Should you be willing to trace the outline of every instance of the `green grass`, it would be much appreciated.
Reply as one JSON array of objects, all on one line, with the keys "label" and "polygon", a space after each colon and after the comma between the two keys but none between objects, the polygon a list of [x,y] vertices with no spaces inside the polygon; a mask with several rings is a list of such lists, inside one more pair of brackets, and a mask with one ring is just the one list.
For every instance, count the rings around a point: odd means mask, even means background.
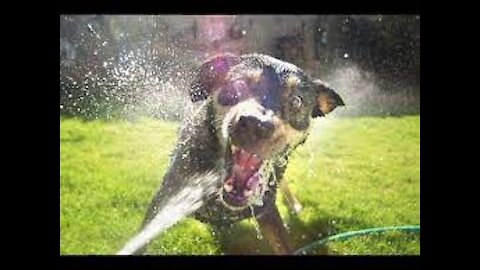
[{"label": "green grass", "polygon": [[[285,177],[305,208],[299,215],[289,214],[280,194],[277,203],[284,220],[290,231],[290,237],[296,249],[329,235],[372,227],[420,224],[420,116],[407,116],[403,117],[384,117],[328,118],[317,121],[307,142],[293,154]],[[60,149],[60,254],[114,254],[136,232],[151,198],[154,194],[169,163],[170,155],[176,139],[177,124],[146,119],[133,123],[121,121],[100,121],[84,122],[78,119],[60,118]],[[247,254],[270,253],[271,249],[261,240],[257,239],[253,222],[248,220],[237,223],[220,243],[208,226],[188,217],[152,242],[148,254]],[[387,233],[381,235],[363,236],[340,242],[332,242],[326,247],[314,249],[316,254],[420,254],[420,236],[401,233]]]}]

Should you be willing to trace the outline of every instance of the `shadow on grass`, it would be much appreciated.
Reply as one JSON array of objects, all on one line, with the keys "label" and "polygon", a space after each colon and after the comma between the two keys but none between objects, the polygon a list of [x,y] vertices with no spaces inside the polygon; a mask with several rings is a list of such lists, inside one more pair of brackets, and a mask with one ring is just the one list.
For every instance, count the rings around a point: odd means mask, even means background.
[{"label": "shadow on grass", "polygon": [[60,142],[63,143],[76,143],[81,142],[85,140],[85,136],[83,135],[74,135],[73,137],[65,138],[60,138]]},{"label": "shadow on grass", "polygon": [[[220,247],[222,254],[231,255],[274,255],[273,249],[269,245],[265,239],[259,239],[254,226],[249,222],[244,221],[233,225],[229,228],[221,228],[213,227],[211,228],[215,235],[216,242]],[[302,221],[296,214],[291,213],[283,219],[287,224],[287,229],[289,232],[289,239],[293,249],[297,250],[307,245],[324,238],[339,233],[336,224],[356,224],[362,227],[368,227],[358,223],[358,220],[352,220],[329,215],[319,217],[306,222]],[[328,245],[324,245],[316,247],[307,253],[310,255],[329,255]]]}]

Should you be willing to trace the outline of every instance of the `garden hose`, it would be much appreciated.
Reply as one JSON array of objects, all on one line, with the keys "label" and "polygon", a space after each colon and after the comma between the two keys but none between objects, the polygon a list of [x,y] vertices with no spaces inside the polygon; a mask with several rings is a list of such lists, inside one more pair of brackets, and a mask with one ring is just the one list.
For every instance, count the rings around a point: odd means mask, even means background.
[{"label": "garden hose", "polygon": [[301,248],[294,252],[295,255],[305,255],[307,251],[311,250],[315,247],[323,245],[330,241],[337,240],[345,240],[352,237],[371,234],[384,232],[389,231],[400,231],[408,233],[413,233],[420,234],[420,225],[406,225],[404,226],[398,226],[384,227],[372,228],[361,230],[355,231],[351,231],[331,236],[314,242],[306,246]]}]

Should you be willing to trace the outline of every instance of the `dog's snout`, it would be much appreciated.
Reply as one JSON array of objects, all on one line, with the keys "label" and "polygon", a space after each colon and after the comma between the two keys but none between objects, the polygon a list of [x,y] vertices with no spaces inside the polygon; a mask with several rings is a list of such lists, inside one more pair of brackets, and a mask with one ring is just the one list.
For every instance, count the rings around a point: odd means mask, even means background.
[{"label": "dog's snout", "polygon": [[244,132],[250,133],[256,137],[260,139],[265,139],[269,137],[270,137],[274,130],[274,124],[268,121],[263,121],[255,117],[251,116],[241,116],[238,121],[238,127]]}]

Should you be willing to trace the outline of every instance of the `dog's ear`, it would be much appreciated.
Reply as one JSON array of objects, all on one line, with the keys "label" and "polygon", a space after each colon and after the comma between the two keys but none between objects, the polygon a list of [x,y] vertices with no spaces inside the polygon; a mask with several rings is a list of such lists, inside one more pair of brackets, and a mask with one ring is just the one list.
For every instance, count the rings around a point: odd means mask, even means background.
[{"label": "dog's ear", "polygon": [[329,87],[323,82],[319,80],[313,80],[314,87],[316,92],[315,105],[312,112],[312,117],[320,117],[324,116],[332,111],[339,106],[345,106],[345,105],[342,99],[334,90]]},{"label": "dog's ear", "polygon": [[190,88],[190,95],[193,102],[206,99],[210,95],[212,90],[222,84],[228,72],[232,67],[240,62],[240,58],[234,54],[227,53],[215,56],[214,56],[205,61],[196,72],[196,76],[193,81]]}]

